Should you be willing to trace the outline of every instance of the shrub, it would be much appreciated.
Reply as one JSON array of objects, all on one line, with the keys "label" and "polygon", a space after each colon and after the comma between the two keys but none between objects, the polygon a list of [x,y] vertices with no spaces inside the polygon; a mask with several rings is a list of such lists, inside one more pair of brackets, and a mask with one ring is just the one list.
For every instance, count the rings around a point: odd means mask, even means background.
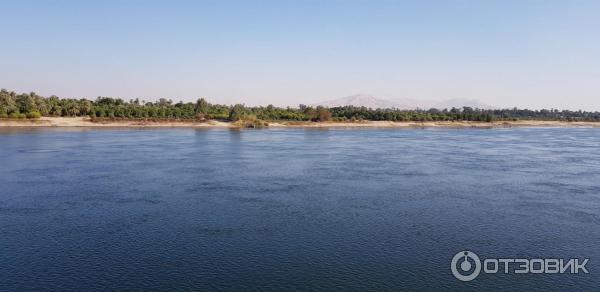
[{"label": "shrub", "polygon": [[257,119],[255,115],[245,115],[243,119],[240,119],[234,122],[233,124],[238,127],[249,128],[261,128],[268,127],[268,123],[260,119]]},{"label": "shrub", "polygon": [[16,112],[12,112],[9,116],[9,118],[19,119],[26,118],[26,116],[27,115]]},{"label": "shrub", "polygon": [[37,119],[41,117],[42,116],[40,112],[36,111],[31,111],[33,112],[30,112],[26,114],[26,118],[31,119]]},{"label": "shrub", "polygon": [[256,120],[252,121],[242,121],[243,123],[243,127],[248,128],[261,128],[268,127],[268,123],[264,121],[260,120]]}]

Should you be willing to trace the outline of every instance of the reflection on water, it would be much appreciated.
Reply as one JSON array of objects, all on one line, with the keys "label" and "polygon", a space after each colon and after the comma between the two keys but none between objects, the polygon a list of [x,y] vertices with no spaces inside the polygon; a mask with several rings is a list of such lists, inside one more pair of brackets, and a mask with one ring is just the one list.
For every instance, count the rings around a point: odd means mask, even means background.
[{"label": "reflection on water", "polygon": [[[595,290],[600,284],[595,266],[600,257],[600,150],[600,130],[596,129],[279,129],[251,130],[174,129],[0,129],[0,290],[275,290],[288,289],[311,290],[432,290],[547,289]],[[456,252],[469,249],[487,257],[590,257],[590,275],[483,275],[468,283],[459,282],[450,274],[450,261]]]}]

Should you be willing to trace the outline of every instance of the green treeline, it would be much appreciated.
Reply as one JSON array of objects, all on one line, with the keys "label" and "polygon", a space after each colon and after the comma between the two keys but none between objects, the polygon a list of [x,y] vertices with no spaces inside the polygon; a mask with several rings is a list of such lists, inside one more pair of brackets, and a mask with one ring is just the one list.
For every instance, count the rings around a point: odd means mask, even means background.
[{"label": "green treeline", "polygon": [[100,97],[93,101],[86,99],[66,99],[55,96],[43,97],[34,93],[24,94],[18,94],[2,89],[0,93],[0,118],[38,118],[42,116],[70,117],[81,116],[88,116],[93,118],[126,119],[162,119],[195,120],[264,121],[358,121],[362,120],[383,121],[473,121],[490,122],[500,120],[548,120],[571,121],[600,121],[600,112],[560,110],[495,109],[491,110],[466,107],[461,108],[418,110],[386,109],[374,109],[350,106],[326,108],[301,105],[297,108],[283,108],[272,106],[249,107],[239,104],[231,106],[227,105],[211,104],[202,98],[194,102],[179,102],[175,103],[166,99],[160,99],[155,102],[145,102],[138,99],[126,101],[120,98]]}]

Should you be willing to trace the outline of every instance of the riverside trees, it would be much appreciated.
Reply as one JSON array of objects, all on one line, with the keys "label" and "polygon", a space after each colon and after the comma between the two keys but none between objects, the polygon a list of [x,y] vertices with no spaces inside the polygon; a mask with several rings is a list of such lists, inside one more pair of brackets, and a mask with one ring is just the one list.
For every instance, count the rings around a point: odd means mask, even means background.
[{"label": "riverside trees", "polygon": [[248,107],[241,104],[231,106],[215,104],[211,104],[202,97],[195,102],[179,102],[175,103],[169,99],[162,98],[155,102],[151,102],[137,99],[126,101],[119,98],[99,97],[94,100],[61,98],[56,96],[44,97],[40,96],[35,93],[19,94],[2,89],[0,93],[0,118],[35,118],[41,116],[57,116],[66,117],[89,116],[93,118],[146,119],[189,119],[204,120],[209,119],[237,121],[246,119],[268,121],[282,120],[287,121],[353,121],[357,120],[386,121],[471,121],[490,122],[498,120],[519,120],[600,121],[600,112],[560,110],[553,109],[549,110],[507,109],[479,109],[467,107],[446,109],[408,110],[391,108],[379,109],[351,106],[334,107],[330,108],[301,105],[297,108],[288,107],[284,108],[271,105],[267,106]]}]

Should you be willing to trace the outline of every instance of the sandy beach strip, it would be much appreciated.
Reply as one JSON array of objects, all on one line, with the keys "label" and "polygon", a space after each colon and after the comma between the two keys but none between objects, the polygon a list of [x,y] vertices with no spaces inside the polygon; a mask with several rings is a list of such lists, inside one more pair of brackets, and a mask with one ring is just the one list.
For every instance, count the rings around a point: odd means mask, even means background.
[{"label": "sandy beach strip", "polygon": [[[292,128],[400,128],[440,127],[438,128],[490,128],[523,127],[600,127],[600,122],[578,122],[523,120],[517,121],[475,122],[466,121],[410,122],[376,121],[348,122],[305,122],[283,121],[269,122],[269,128],[283,128],[287,127]],[[233,123],[213,120],[204,122],[170,120],[166,121],[138,120],[107,120],[93,121],[89,118],[85,117],[44,117],[37,119],[0,119],[0,127],[142,127],[153,128],[176,127],[201,128],[238,128]]]}]

